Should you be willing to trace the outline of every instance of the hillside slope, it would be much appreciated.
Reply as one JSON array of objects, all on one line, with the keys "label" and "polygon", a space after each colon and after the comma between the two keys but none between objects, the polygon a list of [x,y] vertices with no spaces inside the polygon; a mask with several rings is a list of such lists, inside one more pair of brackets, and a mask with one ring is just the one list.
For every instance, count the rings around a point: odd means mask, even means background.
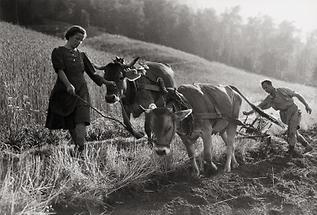
[{"label": "hillside slope", "polygon": [[[265,95],[260,86],[260,81],[266,78],[260,75],[248,73],[244,71],[215,62],[211,62],[199,57],[177,50],[167,47],[130,39],[126,37],[116,35],[104,34],[97,37],[88,38],[84,43],[80,50],[86,51],[93,62],[101,64],[108,64],[115,55],[122,56],[130,60],[135,56],[139,56],[145,60],[155,61],[169,63],[175,71],[176,82],[179,84],[185,83],[202,82],[207,82],[215,84],[231,84],[236,86],[248,97],[254,102],[259,102]],[[16,100],[12,101],[16,106],[22,106],[23,95],[29,96],[32,107],[45,113],[49,94],[55,80],[55,75],[52,69],[50,61],[50,55],[53,48],[64,44],[63,40],[58,38],[49,36],[17,26],[0,21],[0,62],[0,72],[2,81],[6,84],[6,96]],[[301,93],[314,108],[316,106],[317,94],[316,88],[309,87],[302,85],[273,80],[277,86],[282,86],[289,87]],[[109,107],[105,104],[104,99],[105,87],[100,88],[90,85],[92,98],[94,106],[109,111]],[[304,115],[305,121],[308,125],[316,115],[314,110],[311,116]],[[244,105],[244,108],[250,108]]]},{"label": "hillside slope", "polygon": [[[240,89],[248,98],[255,103],[257,103],[267,95],[261,88],[260,83],[263,80],[268,78],[258,74],[254,74],[216,62],[210,62],[200,57],[177,50],[167,47],[131,39],[123,36],[104,34],[100,36],[87,39],[85,44],[95,49],[109,53],[114,56],[116,55],[125,57],[129,59],[138,56],[143,60],[163,62],[171,65],[175,72],[176,81],[178,85],[185,83],[204,82],[215,84],[227,84],[234,85]],[[312,107],[312,108],[317,107],[317,89],[313,87],[277,80],[270,78],[276,86],[288,87],[302,94],[306,100]],[[312,125],[315,121],[317,115],[317,111],[313,111],[312,115],[303,114],[304,121],[303,125]],[[251,108],[244,102],[242,108],[245,109]],[[277,112],[269,110],[270,113],[277,116]],[[301,103],[299,106],[303,109],[304,108]],[[108,63],[105,59],[102,63]]]}]

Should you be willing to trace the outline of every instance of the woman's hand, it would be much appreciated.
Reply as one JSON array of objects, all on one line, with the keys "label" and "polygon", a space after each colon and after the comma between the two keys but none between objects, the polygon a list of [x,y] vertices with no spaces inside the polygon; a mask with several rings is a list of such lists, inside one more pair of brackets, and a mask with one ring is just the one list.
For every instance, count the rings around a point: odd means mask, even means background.
[{"label": "woman's hand", "polygon": [[104,84],[114,86],[112,87],[116,87],[116,83],[113,81],[108,81],[106,80],[105,79]]},{"label": "woman's hand", "polygon": [[58,76],[65,86],[66,88],[67,93],[72,94],[70,95],[75,95],[75,88],[68,79],[67,76],[66,76],[64,71],[60,69],[59,71],[58,69]]},{"label": "woman's hand", "polygon": [[71,84],[70,83],[67,87],[67,92],[72,95],[75,95],[75,87]]},{"label": "woman's hand", "polygon": [[243,111],[243,114],[247,116],[253,113],[253,111]]}]

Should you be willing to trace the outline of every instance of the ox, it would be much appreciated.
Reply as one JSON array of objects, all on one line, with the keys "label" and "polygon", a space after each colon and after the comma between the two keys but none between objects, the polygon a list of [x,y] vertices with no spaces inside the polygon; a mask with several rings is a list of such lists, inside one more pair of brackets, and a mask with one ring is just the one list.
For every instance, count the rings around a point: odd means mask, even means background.
[{"label": "ox", "polygon": [[158,155],[167,155],[170,151],[170,144],[176,132],[186,147],[195,175],[200,174],[194,155],[194,145],[197,139],[201,137],[203,141],[204,150],[203,155],[205,163],[214,170],[218,169],[212,161],[212,134],[219,133],[223,140],[227,146],[227,158],[225,166],[225,172],[231,172],[231,160],[233,168],[238,166],[234,152],[234,141],[237,125],[241,124],[238,118],[242,100],[238,94],[229,86],[215,86],[208,84],[196,84],[194,85],[182,85],[176,90],[169,89],[166,107],[147,109],[145,111],[150,114],[150,125],[153,135],[154,149]]},{"label": "ox", "polygon": [[[144,134],[133,131],[130,121],[130,115],[132,114],[135,118],[140,116],[145,111],[140,107],[148,107],[149,105],[154,103],[156,106],[160,107],[165,105],[165,101],[164,96],[167,92],[166,88],[170,87],[175,88],[174,73],[170,66],[166,64],[154,62],[146,62],[142,63],[140,68],[137,68],[133,65],[138,61],[138,57],[127,64],[125,64],[123,58],[116,57],[113,61],[105,66],[99,67],[95,66],[96,69],[104,70],[104,77],[106,80],[115,82],[116,86],[106,85],[107,89],[107,93],[105,97],[107,103],[113,103],[120,102],[122,106],[122,114],[124,122],[130,132],[137,138],[141,138]],[[149,143],[151,143],[151,131],[148,122],[150,121],[146,113],[145,115],[145,120],[144,129],[149,139]]]}]

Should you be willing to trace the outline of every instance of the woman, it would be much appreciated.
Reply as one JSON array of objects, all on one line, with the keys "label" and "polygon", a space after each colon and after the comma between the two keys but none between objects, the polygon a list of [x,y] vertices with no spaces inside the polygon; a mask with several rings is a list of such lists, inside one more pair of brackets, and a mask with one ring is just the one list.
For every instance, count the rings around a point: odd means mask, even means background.
[{"label": "woman", "polygon": [[65,37],[67,41],[65,45],[53,49],[51,58],[54,70],[57,74],[57,79],[49,99],[49,104],[46,122],[46,127],[50,129],[68,129],[77,150],[80,154],[84,150],[84,146],[86,133],[86,126],[90,124],[90,111],[88,103],[90,103],[89,94],[87,84],[84,78],[84,70],[99,87],[103,84],[114,84],[97,75],[92,65],[86,55],[78,50],[77,48],[86,37],[86,33],[85,29],[79,26],[71,26],[66,32]]}]

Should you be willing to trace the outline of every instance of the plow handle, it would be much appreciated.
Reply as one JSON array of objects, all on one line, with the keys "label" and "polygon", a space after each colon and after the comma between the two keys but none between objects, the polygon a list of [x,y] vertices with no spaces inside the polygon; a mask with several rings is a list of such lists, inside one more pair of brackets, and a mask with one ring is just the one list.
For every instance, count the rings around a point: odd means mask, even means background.
[{"label": "plow handle", "polygon": [[285,126],[283,124],[273,117],[269,115],[263,111],[258,107],[250,102],[235,86],[230,85],[230,87],[242,97],[251,107],[251,108],[261,116],[269,120],[275,124],[283,128],[285,128]]}]

